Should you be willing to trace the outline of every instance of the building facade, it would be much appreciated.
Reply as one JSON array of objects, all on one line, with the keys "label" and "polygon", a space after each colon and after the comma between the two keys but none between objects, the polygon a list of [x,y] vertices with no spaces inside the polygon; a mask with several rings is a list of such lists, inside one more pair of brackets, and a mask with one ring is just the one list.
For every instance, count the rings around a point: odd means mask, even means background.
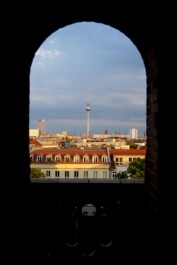
[{"label": "building facade", "polygon": [[111,149],[109,150],[111,159],[112,159],[115,166],[115,171],[113,171],[111,172],[113,179],[115,175],[116,174],[119,172],[121,172],[126,171],[129,165],[129,163],[138,159],[144,159],[146,155],[146,149]]},{"label": "building facade", "polygon": [[90,150],[84,149],[86,150],[74,149],[75,150],[69,149],[39,149],[37,150],[31,151],[30,155],[31,163],[31,168],[39,168],[45,174],[46,178],[50,178],[73,179],[82,179],[86,178],[93,179],[107,179],[111,178],[110,173],[111,162],[107,153],[107,150],[99,149],[101,150]]},{"label": "building facade", "polygon": [[139,158],[145,158],[146,150],[144,149],[111,149],[107,148],[103,149],[66,149],[43,148],[39,149],[33,150],[30,153],[31,165],[30,163],[31,168],[38,168],[44,173],[46,178],[74,179],[113,179],[116,173],[121,171],[125,171],[128,167],[129,163]]},{"label": "building facade", "polygon": [[134,128],[133,127],[130,131],[129,136],[130,139],[138,139],[138,130]]},{"label": "building facade", "polygon": [[40,119],[39,121],[38,119],[39,125],[39,135],[45,135],[46,133],[46,123],[44,119]]}]

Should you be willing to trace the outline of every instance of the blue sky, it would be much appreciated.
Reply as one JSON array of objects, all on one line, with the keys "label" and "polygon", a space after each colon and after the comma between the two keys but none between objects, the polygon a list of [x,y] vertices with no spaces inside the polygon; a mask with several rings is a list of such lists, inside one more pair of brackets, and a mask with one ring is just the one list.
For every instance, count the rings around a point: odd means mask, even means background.
[{"label": "blue sky", "polygon": [[141,55],[135,46],[129,38],[121,32],[109,26],[103,24],[91,22],[82,22],[73,24],[62,28],[52,34],[45,40],[36,53],[31,66],[30,81],[30,129],[34,129],[38,128],[38,120],[42,118],[46,120],[46,133],[60,133],[66,130],[69,134],[78,133],[86,133],[86,121],[87,117],[86,108],[87,102],[89,97],[91,107],[90,116],[90,133],[103,133],[107,129],[109,133],[119,132],[124,133],[129,133],[130,128],[137,128],[140,133],[146,132],[146,77],[144,64]]}]

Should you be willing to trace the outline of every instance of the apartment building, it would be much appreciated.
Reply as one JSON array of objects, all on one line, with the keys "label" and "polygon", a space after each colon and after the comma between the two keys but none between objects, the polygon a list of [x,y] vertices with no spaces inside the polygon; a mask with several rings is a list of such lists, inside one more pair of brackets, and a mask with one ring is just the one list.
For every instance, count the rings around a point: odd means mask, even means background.
[{"label": "apartment building", "polygon": [[45,174],[46,178],[76,179],[90,178],[93,179],[108,179],[111,177],[110,174],[111,162],[107,150],[103,149],[48,149],[50,148],[45,149],[43,148],[41,149],[34,150],[30,152],[31,168],[39,168]]},{"label": "apartment building", "polygon": [[36,168],[40,169],[45,174],[46,178],[74,179],[112,179],[117,172],[123,171],[127,169],[129,162],[133,161],[139,158],[144,158],[146,153],[146,149],[111,149],[107,148],[101,149],[66,149],[42,148],[40,149],[32,150],[30,153],[31,165],[30,163],[31,168]]},{"label": "apartment building", "polygon": [[115,170],[111,172],[113,179],[116,173],[121,172],[126,171],[129,165],[129,163],[138,159],[142,159],[145,158],[146,154],[146,149],[110,149],[109,151],[111,160],[113,160],[113,162],[115,165]]}]

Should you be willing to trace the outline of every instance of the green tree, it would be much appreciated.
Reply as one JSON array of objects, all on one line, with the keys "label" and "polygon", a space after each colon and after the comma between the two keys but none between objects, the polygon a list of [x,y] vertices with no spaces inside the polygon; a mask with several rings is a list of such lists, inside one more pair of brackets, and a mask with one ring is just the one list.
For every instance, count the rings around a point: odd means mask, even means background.
[{"label": "green tree", "polygon": [[122,179],[127,179],[129,177],[129,173],[126,171],[121,171],[123,172],[118,172],[115,176],[115,178]]},{"label": "green tree", "polygon": [[130,146],[130,149],[137,149],[137,144],[134,144],[136,143],[132,140],[129,140],[125,143],[128,143],[126,144]]},{"label": "green tree", "polygon": [[145,176],[145,158],[142,159],[138,158],[138,159],[133,161],[129,163],[129,165],[127,169],[127,171],[130,175],[132,179],[143,179]]},{"label": "green tree", "polygon": [[33,178],[45,178],[45,174],[40,170],[42,169],[35,168],[31,168],[30,171],[30,177]]},{"label": "green tree", "polygon": [[70,143],[72,139],[67,136],[65,138],[65,142],[69,142]]},{"label": "green tree", "polygon": [[138,158],[138,159],[131,162],[130,162],[128,167],[126,171],[120,172],[118,172],[115,176],[115,178],[122,179],[129,179],[127,178],[131,177],[131,179],[144,179],[145,175],[145,158],[143,159]]}]

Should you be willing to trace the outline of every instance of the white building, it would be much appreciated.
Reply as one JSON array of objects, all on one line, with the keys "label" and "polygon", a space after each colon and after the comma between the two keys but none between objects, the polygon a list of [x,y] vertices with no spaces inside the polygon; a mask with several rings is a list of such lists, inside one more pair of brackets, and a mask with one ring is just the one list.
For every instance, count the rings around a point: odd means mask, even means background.
[{"label": "white building", "polygon": [[138,139],[138,130],[134,128],[133,127],[130,131],[129,136],[130,139]]},{"label": "white building", "polygon": [[39,128],[37,129],[29,129],[29,137],[32,138],[38,138],[39,136]]}]

